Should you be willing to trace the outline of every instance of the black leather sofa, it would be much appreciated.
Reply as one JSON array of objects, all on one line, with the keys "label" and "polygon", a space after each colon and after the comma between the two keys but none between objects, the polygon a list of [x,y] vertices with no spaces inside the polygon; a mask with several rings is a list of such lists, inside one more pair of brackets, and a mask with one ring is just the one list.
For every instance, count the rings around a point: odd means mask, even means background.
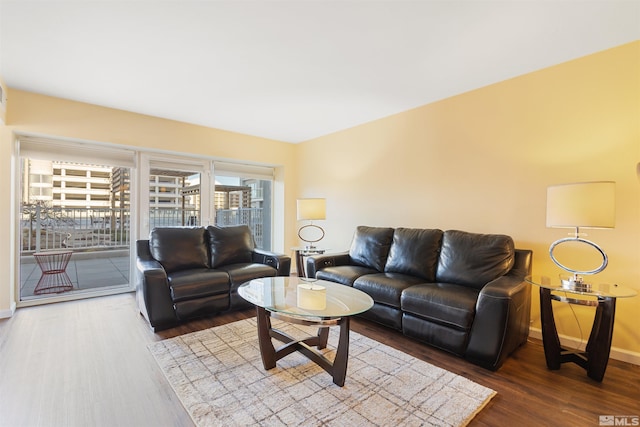
[{"label": "black leather sofa", "polygon": [[374,300],[374,307],[360,316],[401,331],[408,336],[455,354],[490,370],[497,370],[508,355],[527,340],[530,320],[531,288],[524,278],[531,273],[532,251],[515,249],[512,237],[504,235],[479,234],[453,230],[368,227],[360,225],[357,229],[348,252],[310,257],[307,261],[308,276],[352,286],[369,294]]},{"label": "black leather sofa", "polygon": [[290,275],[291,258],[284,255],[257,249],[249,227],[244,225],[229,227],[169,227],[153,229],[148,240],[137,240],[136,279],[136,294],[140,312],[148,321],[154,331],[167,328],[189,319],[252,306],[236,293],[240,284],[255,278]]}]

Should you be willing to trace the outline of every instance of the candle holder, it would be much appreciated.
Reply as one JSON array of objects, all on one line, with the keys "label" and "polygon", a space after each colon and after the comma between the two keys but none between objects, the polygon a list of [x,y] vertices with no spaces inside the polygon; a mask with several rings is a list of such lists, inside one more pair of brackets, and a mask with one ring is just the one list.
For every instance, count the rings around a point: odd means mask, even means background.
[{"label": "candle holder", "polygon": [[308,310],[322,310],[326,309],[326,287],[312,283],[315,281],[308,281],[310,282],[299,284],[297,287],[297,307]]}]

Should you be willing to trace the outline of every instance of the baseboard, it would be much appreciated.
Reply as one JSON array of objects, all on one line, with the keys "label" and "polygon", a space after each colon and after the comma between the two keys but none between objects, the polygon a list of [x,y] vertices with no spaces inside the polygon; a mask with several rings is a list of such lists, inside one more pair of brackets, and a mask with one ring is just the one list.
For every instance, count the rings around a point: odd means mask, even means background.
[{"label": "baseboard", "polygon": [[[610,353],[610,358],[621,361],[640,366],[640,353],[629,351],[629,350],[612,347]],[[575,349],[579,348],[583,350],[586,345],[586,341],[582,341],[574,337],[559,334],[561,345],[568,348]],[[530,327],[530,337],[542,340],[542,336],[541,329],[532,327]]]},{"label": "baseboard", "polygon": [[15,312],[16,308],[16,303],[14,302],[12,302],[9,309],[4,310],[0,310],[0,319],[12,317]]}]

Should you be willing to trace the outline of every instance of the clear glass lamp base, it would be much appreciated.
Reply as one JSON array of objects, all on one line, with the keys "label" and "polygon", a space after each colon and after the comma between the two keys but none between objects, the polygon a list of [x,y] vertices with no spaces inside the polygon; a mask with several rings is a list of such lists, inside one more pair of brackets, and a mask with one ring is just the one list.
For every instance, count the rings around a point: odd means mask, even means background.
[{"label": "clear glass lamp base", "polygon": [[569,278],[565,277],[561,278],[562,288],[574,291],[583,292],[591,292],[592,288],[592,285],[583,281],[583,278],[577,275],[573,275],[575,276]]}]

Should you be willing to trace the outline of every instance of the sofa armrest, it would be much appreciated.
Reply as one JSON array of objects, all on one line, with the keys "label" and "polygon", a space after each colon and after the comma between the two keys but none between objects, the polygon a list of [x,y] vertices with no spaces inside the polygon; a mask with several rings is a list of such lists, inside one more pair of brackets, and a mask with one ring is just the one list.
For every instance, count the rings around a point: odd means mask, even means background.
[{"label": "sofa armrest", "polygon": [[529,332],[531,300],[531,285],[524,280],[525,275],[531,271],[532,252],[528,250],[516,250],[516,263],[508,274],[490,282],[481,289],[476,305],[476,311],[465,356],[468,360],[492,370],[497,370],[502,364],[508,355],[513,352],[516,348],[526,342]]},{"label": "sofa armrest", "polygon": [[465,357],[470,360],[488,369],[497,370],[502,364],[505,358],[520,345],[526,342],[529,332],[530,307],[531,291],[530,284],[523,280],[512,276],[504,276],[486,285],[481,291],[476,304],[476,312]]},{"label": "sofa armrest", "polygon": [[264,250],[257,248],[253,250],[252,257],[253,262],[268,265],[276,269],[277,271],[276,276],[290,276],[291,258],[286,255]]},{"label": "sofa armrest", "polygon": [[151,324],[152,329],[157,330],[171,326],[178,322],[173,306],[173,302],[171,298],[166,272],[160,263],[151,256],[148,240],[138,240],[136,243],[137,254],[136,255],[136,297],[140,312],[147,320]]},{"label": "sofa armrest", "polygon": [[315,278],[317,272],[325,268],[351,264],[351,259],[348,252],[342,252],[340,253],[319,255],[308,257],[306,261],[307,267],[307,275],[311,278]]}]

